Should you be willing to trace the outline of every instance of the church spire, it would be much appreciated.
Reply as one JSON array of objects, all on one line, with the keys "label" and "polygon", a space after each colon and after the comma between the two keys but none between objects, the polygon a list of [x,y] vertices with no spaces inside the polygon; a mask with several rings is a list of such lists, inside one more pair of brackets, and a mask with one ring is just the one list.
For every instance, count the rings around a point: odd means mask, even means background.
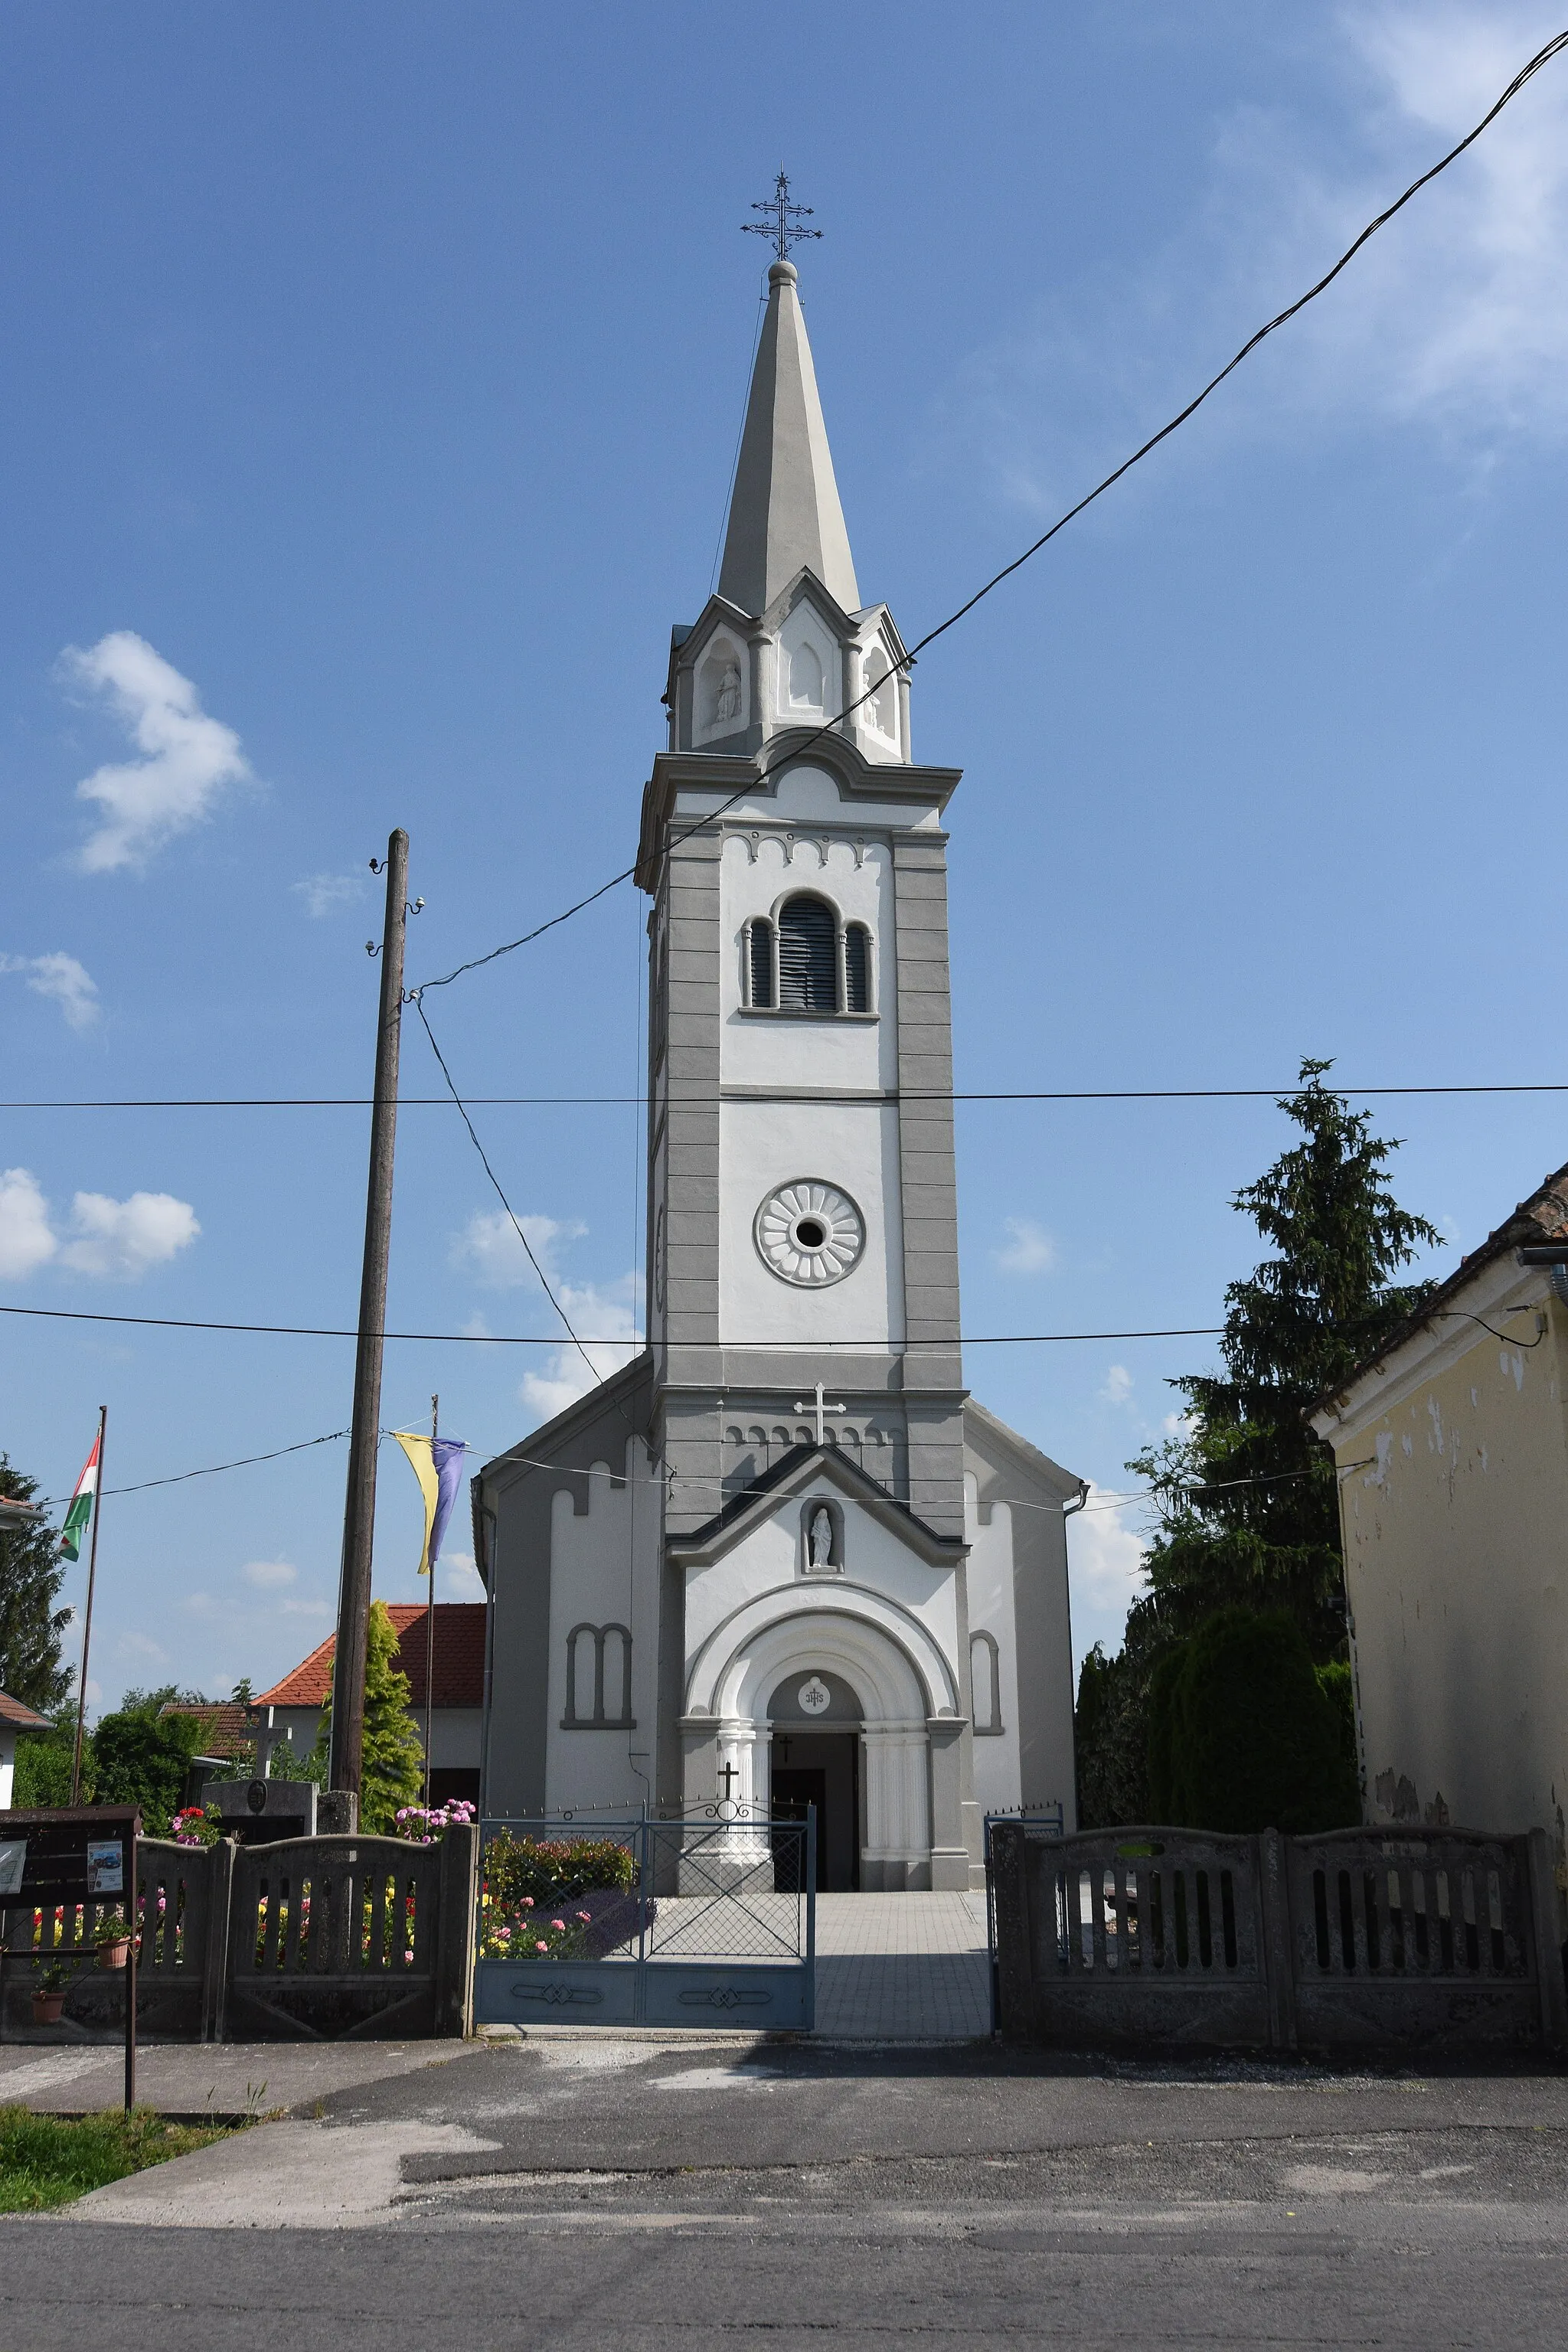
[{"label": "church spire", "polygon": [[[808,567],[847,614],[859,609],[859,596],[792,262],[781,256],[769,269],[769,303],[756,357],[728,523],[718,593],[750,614],[761,614],[803,566]],[[787,201],[787,184],[781,179],[782,201]],[[790,226],[789,235],[811,234]]]}]

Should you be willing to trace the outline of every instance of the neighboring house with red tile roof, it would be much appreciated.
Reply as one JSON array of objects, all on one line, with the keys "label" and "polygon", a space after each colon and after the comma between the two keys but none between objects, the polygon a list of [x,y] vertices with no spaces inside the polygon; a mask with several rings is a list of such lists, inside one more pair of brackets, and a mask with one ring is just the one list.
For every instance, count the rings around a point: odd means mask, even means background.
[{"label": "neighboring house with red tile roof", "polygon": [[247,1762],[252,1751],[258,1720],[252,1708],[238,1701],[196,1705],[167,1702],[160,1710],[160,1716],[197,1718],[199,1727],[199,1754],[230,1762]]},{"label": "neighboring house with red tile roof", "polygon": [[1568,1266],[1520,1265],[1520,1250],[1568,1251],[1568,1167],[1552,1173],[1446,1280],[1383,1349],[1311,1410],[1311,1424],[1336,1457],[1365,1814],[1371,1823],[1420,1822],[1515,1832],[1540,1825],[1553,1840],[1562,1873],[1568,1788]]},{"label": "neighboring house with red tile roof", "polygon": [[24,1732],[50,1730],[50,1720],[0,1690],[0,1811],[9,1808],[13,1800],[16,1751],[17,1737]]},{"label": "neighboring house with red tile roof", "polygon": [[[432,1726],[433,1796],[437,1800],[478,1798],[483,1701],[486,1606],[482,1603],[437,1603],[435,1608]],[[331,1693],[335,1656],[334,1634],[269,1689],[257,1695],[252,1709],[268,1724],[291,1729],[293,1754],[301,1759],[315,1743],[322,1709]],[[411,1713],[423,1734],[427,1633],[426,1605],[390,1603],[387,1608],[399,1642],[395,1663],[411,1685]]]}]

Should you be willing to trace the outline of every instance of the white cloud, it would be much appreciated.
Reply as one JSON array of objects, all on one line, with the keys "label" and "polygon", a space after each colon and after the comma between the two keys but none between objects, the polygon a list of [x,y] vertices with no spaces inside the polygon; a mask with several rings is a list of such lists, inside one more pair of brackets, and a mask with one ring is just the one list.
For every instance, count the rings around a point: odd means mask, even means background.
[{"label": "white cloud", "polygon": [[366,887],[364,877],[358,874],[335,874],[322,872],[305,877],[291,885],[293,892],[302,899],[307,913],[313,919],[324,919],[340,907],[355,902],[363,896]]},{"label": "white cloud", "polygon": [[1021,1217],[1006,1217],[1003,1227],[1009,1236],[1008,1244],[994,1253],[995,1262],[1002,1270],[1026,1275],[1047,1272],[1054,1266],[1057,1255],[1056,1245],[1052,1238],[1034,1221]]},{"label": "white cloud", "polygon": [[293,1564],[283,1560],[254,1560],[242,1566],[239,1572],[243,1580],[256,1588],[269,1591],[289,1586],[297,1582],[299,1571]]},{"label": "white cloud", "polygon": [[1128,1368],[1119,1364],[1112,1364],[1109,1370],[1105,1382],[1100,1392],[1101,1399],[1114,1405],[1122,1405],[1130,1398],[1134,1383]]},{"label": "white cloud", "polygon": [[79,852],[79,864],[88,872],[106,872],[140,865],[166,841],[209,816],[224,786],[248,780],[252,773],[234,730],[203,712],[196,688],[136,633],[118,630],[88,649],[68,647],[59,659],[62,676],[89,693],[104,697],[143,758],[101,767],[77,785],[78,797],[99,803],[103,817]]},{"label": "white cloud", "polygon": [[0,954],[0,972],[24,973],[28,989],[58,1003],[68,1024],[79,1032],[90,1027],[100,1015],[97,986],[80,962],[69,954],[56,951],[31,958]]},{"label": "white cloud", "polygon": [[608,1286],[553,1284],[556,1295],[574,1328],[586,1338],[610,1341],[609,1346],[590,1346],[582,1353],[569,1342],[554,1353],[542,1371],[527,1373],[520,1388],[521,1400],[541,1423],[551,1419],[633,1359],[639,1349],[637,1309],[640,1302],[640,1282],[633,1273]]},{"label": "white cloud", "polygon": [[0,1173],[0,1278],[15,1280],[25,1277],[54,1256],[58,1244],[48,1222],[47,1203],[35,1177],[26,1169],[14,1168]]},{"label": "white cloud", "polygon": [[[1205,381],[1252,329],[1316,281],[1373,216],[1479,121],[1522,64],[1560,26],[1545,0],[1363,0],[1325,20],[1325,37],[1286,81],[1287,103],[1238,106],[1220,121],[1198,201],[1132,270],[1052,295],[954,367],[949,397],[932,425],[932,456],[971,482],[979,469],[1001,503],[1045,517],[1060,511]],[[1282,331],[1204,409],[1204,425],[1122,486],[1089,527],[1105,531],[1180,465],[1221,463],[1235,433],[1302,439],[1373,424],[1422,426],[1438,446],[1473,463],[1517,435],[1559,439],[1568,425],[1568,59],[1541,73],[1466,153],[1371,240],[1325,294]]]},{"label": "white cloud", "polygon": [[477,1601],[485,1599],[485,1588],[472,1557],[467,1554],[444,1552],[437,1564],[438,1598],[452,1601]]},{"label": "white cloud", "polygon": [[[495,1286],[510,1286],[538,1281],[510,1218],[503,1212],[476,1212],[452,1244],[452,1261]],[[534,1255],[548,1274],[552,1272],[552,1253],[559,1241],[580,1238],[587,1230],[583,1224],[559,1221],[545,1215],[526,1213],[518,1221]]]},{"label": "white cloud", "polygon": [[1142,1538],[1125,1523],[1128,1506],[1107,1504],[1104,1490],[1092,1485],[1085,1508],[1068,1517],[1068,1558],[1075,1612],[1080,1600],[1098,1615],[1111,1610],[1121,1613],[1143,1589],[1142,1560],[1144,1547]]},{"label": "white cloud", "polygon": [[201,1230],[191,1205],[169,1194],[138,1192],[121,1202],[98,1193],[78,1192],[73,1201],[73,1238],[59,1248],[60,1262],[77,1272],[97,1276],[133,1280],[156,1265],[166,1263],[198,1237]]},{"label": "white cloud", "polygon": [[118,1633],[116,1644],[118,1653],[156,1663],[166,1663],[169,1654],[151,1636],[135,1630],[126,1630]]}]

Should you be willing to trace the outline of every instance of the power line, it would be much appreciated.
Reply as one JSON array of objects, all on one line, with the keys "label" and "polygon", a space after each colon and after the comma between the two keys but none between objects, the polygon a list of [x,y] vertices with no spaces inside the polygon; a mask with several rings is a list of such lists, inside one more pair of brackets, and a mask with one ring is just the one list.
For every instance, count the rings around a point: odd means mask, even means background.
[{"label": "power line", "polygon": [[[949,1101],[954,1103],[1085,1103],[1133,1101],[1291,1100],[1311,1090],[1300,1085],[1291,1087],[1078,1089],[896,1089],[898,1098],[910,1101]],[[248,1097],[113,1098],[54,1098],[0,1100],[0,1110],[371,1108],[372,1097]],[[1333,1090],[1346,1096],[1395,1097],[1449,1097],[1568,1093],[1568,1080],[1374,1086],[1339,1084]],[[566,1107],[647,1108],[647,1094],[464,1097],[468,1107]],[[656,1099],[681,1103],[721,1100],[721,1089],[674,1089]],[[399,1097],[399,1109],[427,1107],[450,1108],[453,1097],[405,1096]],[[800,1092],[748,1094],[746,1100],[800,1101]]]},{"label": "power line", "polygon": [[[129,1495],[274,1460],[344,1438],[350,1433],[347,1428],[258,1454],[117,1488],[103,1490],[106,1496]],[[40,1509],[49,1509],[69,1500],[68,1496],[47,1499],[37,1506]]]},{"label": "power line", "polygon": [[[358,1339],[358,1327],[307,1327],[215,1319],[125,1315],[3,1304],[0,1314],[141,1328],[218,1331],[247,1335],[295,1336],[331,1339]],[[1148,1339],[1221,1335],[1224,1327],[1181,1327],[1165,1328],[963,1336],[961,1346],[997,1346]],[[560,1346],[560,1335],[510,1335],[385,1329],[379,1335],[384,1340],[482,1346]],[[952,1340],[890,1342],[885,1338],[812,1340],[809,1349],[871,1352],[915,1353],[929,1350],[950,1351]],[[641,1351],[647,1341],[627,1335],[576,1339],[579,1348]],[[730,1340],[727,1347],[775,1347],[774,1341]]]},{"label": "power line", "polygon": [[[1539,71],[1568,45],[1567,29],[1552,38],[1530,59],[1473,129],[1363,228],[1341,257],[1313,286],[1257,331],[1188,403],[1029,545],[907,650],[896,667],[907,670],[925,648],[947,633],[1186,422],[1264,341],[1326,291],[1369,240],[1473,144]],[[636,874],[636,863],[519,938],[464,962],[412,992],[416,1002],[423,988],[441,987],[531,943],[574,917]],[[796,759],[880,690],[880,679],[805,737],[760,767],[756,774],[668,845],[671,847],[710,824],[783,765]]]}]

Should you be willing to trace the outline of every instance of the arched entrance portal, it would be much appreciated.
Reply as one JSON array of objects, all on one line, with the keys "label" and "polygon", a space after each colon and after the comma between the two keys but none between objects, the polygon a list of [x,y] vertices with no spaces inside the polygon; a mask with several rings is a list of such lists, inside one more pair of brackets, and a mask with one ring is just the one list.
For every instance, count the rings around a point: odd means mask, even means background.
[{"label": "arched entrance portal", "polygon": [[[860,1795],[861,1736],[865,1711],[858,1693],[840,1675],[813,1670],[804,1677],[795,1673],[781,1679],[766,1706],[772,1730],[770,1759],[771,1815],[774,1821],[805,1821],[808,1806],[816,1807],[818,1892],[845,1892],[858,1890],[863,1831]],[[798,1869],[795,1848],[780,1849],[781,1887]]]},{"label": "arched entrance portal", "polygon": [[[696,1811],[717,1792],[736,1800],[738,1843],[746,1837],[745,1822],[766,1817],[773,1802],[773,1769],[835,1772],[824,1784],[824,1811],[837,1813],[832,1882],[879,1892],[969,1884],[958,1769],[963,1725],[952,1668],[939,1646],[913,1616],[863,1591],[845,1591],[804,1609],[788,1605],[795,1593],[759,1597],[714,1631],[692,1663],[683,1728],[689,1806]],[[774,1738],[809,1738],[813,1709],[799,1695],[815,1679],[828,1692],[829,1706],[816,1715],[823,1732],[829,1715],[837,1736],[856,1741],[851,1818],[856,1846],[847,1865],[842,1843],[847,1750],[800,1759],[799,1748],[780,1756]],[[785,1781],[779,1792],[797,1801],[801,1788]]]}]

